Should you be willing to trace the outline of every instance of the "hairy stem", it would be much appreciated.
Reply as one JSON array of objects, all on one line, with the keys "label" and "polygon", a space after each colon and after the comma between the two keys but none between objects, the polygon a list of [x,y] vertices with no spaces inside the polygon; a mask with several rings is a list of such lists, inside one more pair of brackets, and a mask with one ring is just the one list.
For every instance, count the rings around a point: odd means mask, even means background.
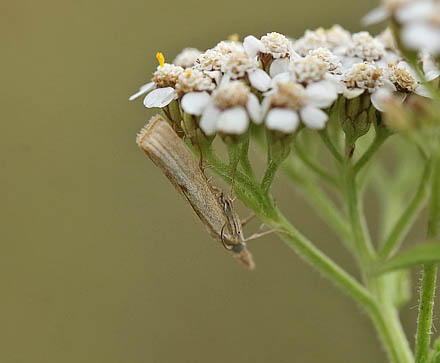
[{"label": "hairy stem", "polygon": [[[419,311],[416,338],[416,363],[427,363],[430,352],[430,347],[433,311],[437,272],[437,265],[426,264],[423,269],[423,277],[420,294]],[[434,155],[432,162],[431,191],[429,202],[429,208],[428,229],[427,234],[429,239],[435,238],[439,236],[440,210],[440,155]]]}]

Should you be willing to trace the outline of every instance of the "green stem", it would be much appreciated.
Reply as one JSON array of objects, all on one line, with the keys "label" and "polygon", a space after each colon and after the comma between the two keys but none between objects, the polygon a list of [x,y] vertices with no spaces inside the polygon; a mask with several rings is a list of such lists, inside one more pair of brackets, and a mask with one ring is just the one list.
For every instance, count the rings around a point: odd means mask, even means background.
[{"label": "green stem", "polygon": [[346,202],[348,207],[348,212],[354,240],[358,254],[363,267],[369,269],[370,266],[375,257],[375,252],[368,235],[364,219],[361,215],[355,180],[355,172],[348,158],[345,163],[344,174]]},{"label": "green stem", "polygon": [[241,145],[240,158],[240,163],[245,173],[246,174],[252,178],[255,179],[255,174],[252,167],[248,156],[250,141],[249,135],[247,135],[245,140],[243,141]]},{"label": "green stem", "polygon": [[318,132],[322,140],[336,160],[340,163],[344,162],[343,161],[343,159],[340,153],[334,145],[331,140],[328,133],[327,129],[325,129]]},{"label": "green stem", "polygon": [[[424,265],[422,282],[420,295],[418,320],[416,338],[416,363],[427,363],[430,352],[430,346],[432,323],[437,271],[437,265]],[[440,228],[439,224],[440,220],[440,156],[436,155],[433,159],[432,164],[431,189],[431,193],[429,201],[429,210],[428,229],[427,234],[429,239],[438,237]]]},{"label": "green stem", "polygon": [[362,156],[356,163],[354,166],[354,173],[357,174],[371,159],[376,153],[378,150],[391,134],[387,131],[382,132],[378,130],[374,139],[370,146],[368,148]]},{"label": "green stem", "polygon": [[383,245],[378,254],[380,258],[385,259],[390,256],[396,251],[397,251],[424,205],[428,190],[427,186],[429,181],[430,167],[429,162],[425,167],[416,193],[411,201],[391,231],[389,236]]},{"label": "green stem", "polygon": [[377,304],[377,312],[372,315],[372,319],[377,329],[382,342],[387,350],[391,363],[412,363],[415,361],[406,336],[401,325],[397,309],[390,304],[385,302],[381,302]]},{"label": "green stem", "polygon": [[279,164],[271,160],[268,163],[265,174],[264,175],[261,183],[261,187],[264,193],[268,195],[271,186],[276,175],[276,173],[279,167]]}]

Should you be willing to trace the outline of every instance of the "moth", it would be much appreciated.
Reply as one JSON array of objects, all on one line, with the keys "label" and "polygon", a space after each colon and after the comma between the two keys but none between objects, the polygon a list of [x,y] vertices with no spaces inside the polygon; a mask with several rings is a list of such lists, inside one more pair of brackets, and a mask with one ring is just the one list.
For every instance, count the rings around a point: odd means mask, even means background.
[{"label": "moth", "polygon": [[136,141],[139,146],[162,172],[188,202],[202,223],[214,239],[218,240],[229,251],[246,267],[251,270],[256,267],[253,258],[246,246],[246,240],[257,238],[257,234],[245,239],[243,234],[242,223],[233,206],[233,199],[211,185],[193,154],[164,118],[156,114],[138,134]]}]

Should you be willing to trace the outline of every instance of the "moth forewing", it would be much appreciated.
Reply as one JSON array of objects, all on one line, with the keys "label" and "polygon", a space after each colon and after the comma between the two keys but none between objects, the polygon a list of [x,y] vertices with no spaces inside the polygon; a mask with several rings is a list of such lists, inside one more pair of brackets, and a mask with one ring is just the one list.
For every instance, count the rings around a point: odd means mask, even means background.
[{"label": "moth forewing", "polygon": [[[177,135],[165,119],[158,115],[153,117],[137,136],[137,144],[162,171],[170,181],[189,203],[212,237],[231,246],[237,245],[235,251],[231,249],[241,262],[251,269],[255,267],[252,257],[246,248],[241,231],[241,223],[238,228],[236,218],[231,207],[226,207],[222,204],[223,194],[215,191],[200,168],[199,163],[185,144]],[[240,229],[237,235],[237,228]]]}]

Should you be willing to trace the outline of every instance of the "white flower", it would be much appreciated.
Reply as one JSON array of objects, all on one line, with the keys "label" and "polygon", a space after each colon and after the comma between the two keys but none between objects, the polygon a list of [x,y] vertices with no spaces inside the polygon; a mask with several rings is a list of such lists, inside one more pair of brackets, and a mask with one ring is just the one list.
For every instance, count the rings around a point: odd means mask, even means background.
[{"label": "white flower", "polygon": [[377,34],[376,39],[382,43],[385,49],[389,51],[398,52],[396,41],[390,27],[388,27],[378,35]]},{"label": "white flower", "polygon": [[235,52],[239,52],[244,50],[242,43],[237,41],[233,41],[227,40],[229,41],[222,41],[217,44],[213,49],[223,55],[227,55]]},{"label": "white flower", "polygon": [[341,58],[337,56],[327,48],[326,48],[321,47],[310,51],[309,54],[311,56],[317,57],[325,63],[328,71],[335,74],[340,74],[342,71],[342,67]]},{"label": "white flower", "polygon": [[327,72],[328,66],[326,62],[321,59],[317,57],[312,55],[307,56],[296,60],[292,62],[290,66],[290,70],[294,75],[294,79],[298,82],[304,84],[308,84],[313,82],[317,82],[324,79],[324,77]]},{"label": "white flower", "polygon": [[221,68],[222,61],[224,57],[221,53],[216,50],[212,49],[209,49],[204,53],[198,56],[198,57],[195,62],[194,67],[196,69],[204,71],[219,71]]},{"label": "white flower", "polygon": [[292,50],[292,45],[290,40],[285,36],[279,33],[274,32],[268,33],[259,40],[253,36],[247,36],[244,40],[243,46],[250,57],[254,57],[258,55],[268,55],[275,59],[290,57]]},{"label": "white flower", "polygon": [[440,2],[433,0],[388,0],[383,2],[382,6],[374,10],[364,18],[364,23],[374,23],[385,19],[392,16],[400,26],[400,35],[402,43],[407,47],[414,50],[427,51],[435,55],[440,54],[440,24],[439,20],[440,8]]},{"label": "white flower", "polygon": [[325,33],[326,37],[327,47],[337,53],[340,48],[345,48],[351,41],[351,33],[339,25],[337,24],[328,29]]},{"label": "white flower", "polygon": [[[411,49],[426,51],[432,54],[436,55],[440,54],[440,24],[431,23],[430,19],[426,19],[425,21],[419,21],[409,22],[402,27],[401,34],[401,38],[404,45]],[[440,9],[436,11],[440,12]]]},{"label": "white flower", "polygon": [[[326,90],[327,97],[333,101],[337,98],[337,94],[343,92],[343,86],[340,77],[328,72],[329,64],[317,56],[309,55],[308,56],[299,58],[291,62],[289,70],[290,80],[301,84],[305,87],[308,87],[312,85],[316,88],[318,84]],[[276,77],[275,80],[280,79],[287,79],[286,76],[281,74]]]},{"label": "white flower", "polygon": [[258,63],[256,59],[251,57],[244,51],[235,51],[224,58],[221,65],[221,69],[222,73],[229,76],[232,80],[243,78],[245,77],[248,71],[254,70],[258,67]]},{"label": "white flower", "polygon": [[385,81],[382,69],[373,63],[364,62],[362,63],[355,64],[345,72],[343,79],[345,83],[345,89],[343,93],[346,98],[349,99],[357,97],[364,93],[366,90],[373,93],[384,85]]},{"label": "white flower", "polygon": [[414,0],[383,0],[381,5],[370,12],[361,20],[364,25],[369,25],[381,22],[389,18],[401,7]]},{"label": "white flower", "polygon": [[411,74],[403,63],[395,64],[391,62],[385,70],[372,63],[365,63],[359,64],[355,64],[344,76],[346,87],[344,91],[344,96],[348,99],[356,98],[361,95],[367,90],[370,94],[371,103],[378,110],[384,113],[384,102],[391,97],[398,99],[403,102],[409,92],[413,92],[420,93],[423,89]]},{"label": "white flower", "polygon": [[194,92],[211,91],[215,89],[215,85],[212,79],[206,75],[201,71],[194,69],[189,68],[182,72],[177,79],[175,86],[176,92],[180,95],[187,93]]},{"label": "white flower", "polygon": [[217,132],[236,135],[244,133],[248,128],[250,118],[256,123],[262,123],[262,114],[260,105],[258,99],[242,81],[228,81],[223,83],[210,95],[207,93],[188,93],[182,99],[182,109],[186,112],[197,116],[201,115],[200,122],[200,128],[208,135],[212,135]]},{"label": "white flower", "polygon": [[180,66],[184,68],[190,68],[194,66],[195,62],[197,59],[202,53],[202,52],[195,48],[185,48],[177,55],[173,62],[176,66]]},{"label": "white flower", "polygon": [[325,29],[319,28],[313,31],[311,30],[306,30],[304,36],[300,38],[293,43],[293,47],[296,52],[303,56],[307,55],[310,51],[319,48],[324,47],[328,47],[327,39],[327,35]]},{"label": "white flower", "polygon": [[378,40],[374,38],[367,32],[360,32],[352,35],[352,41],[350,45],[346,51],[346,56],[357,59],[358,62],[367,61],[376,61],[384,57],[385,53],[385,49],[383,44]]},{"label": "white flower", "polygon": [[321,109],[329,108],[336,99],[337,95],[335,92],[330,92],[328,86],[323,83],[313,83],[305,87],[298,83],[290,81],[291,82],[277,82],[274,89],[267,93],[263,102],[263,114],[267,113],[265,125],[270,129],[288,133],[295,131],[297,128],[300,120],[308,127],[314,129],[320,129],[324,128],[329,116]]},{"label": "white flower", "polygon": [[294,50],[303,56],[309,54],[309,52],[318,48],[327,48],[337,55],[340,55],[344,53],[347,47],[351,42],[351,33],[339,26],[340,25],[335,25],[329,29],[319,28],[313,31],[307,29],[304,35],[293,43]]},{"label": "white flower", "polygon": [[161,62],[153,76],[152,82],[150,82],[140,87],[139,91],[132,95],[129,99],[130,101],[135,99],[140,96],[148,93],[144,100],[144,105],[148,108],[160,107],[165,107],[174,100],[178,98],[178,95],[174,89],[179,75],[183,72],[183,68],[171,64],[163,63],[163,55],[162,57],[158,55],[158,60],[160,57]]}]

